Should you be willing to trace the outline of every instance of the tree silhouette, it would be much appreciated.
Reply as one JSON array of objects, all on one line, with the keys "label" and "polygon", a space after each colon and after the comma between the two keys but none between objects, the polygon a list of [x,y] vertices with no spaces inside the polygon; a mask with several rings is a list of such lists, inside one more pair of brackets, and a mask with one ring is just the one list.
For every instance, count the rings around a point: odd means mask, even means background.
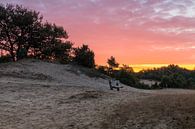
[{"label": "tree silhouette", "polygon": [[42,23],[43,16],[40,16],[39,12],[33,11],[18,5],[14,6],[10,4],[5,5],[7,6],[0,5],[0,49],[2,49],[8,52],[11,56],[13,61],[16,61],[23,58],[27,57],[28,54],[30,54],[41,59],[52,59],[56,57],[55,53],[57,49],[63,51],[69,51],[64,49],[70,49],[71,45],[64,41],[68,38],[68,35],[64,28],[47,22],[46,23]]},{"label": "tree silhouette", "polygon": [[[51,59],[56,57],[55,53],[57,48],[59,49],[59,45],[60,46],[63,48],[67,48],[60,44],[65,44],[72,47],[72,45],[68,44],[66,43],[68,42],[64,42],[68,37],[68,35],[66,31],[65,31],[63,27],[60,27],[54,24],[51,24],[47,22],[47,23],[41,25],[40,29],[39,27],[38,37],[37,41],[32,44],[32,46],[34,53],[35,56],[41,59]],[[67,49],[69,49],[68,47]],[[62,50],[61,48],[60,50]],[[63,53],[62,51],[61,53]]]},{"label": "tree silhouette", "polygon": [[54,56],[56,60],[60,61],[60,63],[66,63],[70,62],[72,58],[71,55],[71,54],[73,43],[69,42],[71,41],[66,41],[68,42],[57,44],[54,48]]},{"label": "tree silhouette", "polygon": [[1,5],[0,6],[0,49],[2,49],[10,53],[11,56],[13,61],[20,59],[20,56],[26,56],[29,49],[31,45],[31,43],[35,41],[36,37],[33,36],[37,29],[41,25],[42,17],[43,16],[40,16],[38,12],[29,10],[18,5],[14,6],[9,4],[5,6]]},{"label": "tree silhouette", "polygon": [[81,45],[83,46],[74,49],[74,56],[75,54],[74,61],[78,64],[86,67],[93,68],[95,67],[95,58],[94,60],[95,55],[93,51],[89,49],[88,45]]},{"label": "tree silhouette", "polygon": [[117,68],[119,65],[119,63],[117,63],[115,57],[111,56],[107,61],[108,64],[110,68]]},{"label": "tree silhouette", "polygon": [[125,64],[124,63],[120,69],[122,70],[126,70],[125,71],[133,73],[134,72],[133,68]]}]

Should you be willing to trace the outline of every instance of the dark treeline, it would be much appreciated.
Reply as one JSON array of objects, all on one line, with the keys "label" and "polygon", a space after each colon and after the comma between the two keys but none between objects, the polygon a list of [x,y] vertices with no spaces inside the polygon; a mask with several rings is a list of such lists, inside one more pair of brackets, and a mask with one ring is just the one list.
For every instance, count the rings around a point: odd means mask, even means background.
[{"label": "dark treeline", "polygon": [[0,49],[3,50],[4,55],[1,55],[0,62],[15,61],[28,57],[51,61],[58,61],[62,63],[76,62],[81,65],[91,68],[95,66],[94,56],[94,52],[86,45],[80,46],[82,47],[73,48],[73,43],[67,40],[68,39],[68,35],[64,28],[48,22],[43,22],[43,16],[40,15],[39,12],[33,11],[18,5],[15,6],[10,4],[5,5],[0,5]]},{"label": "dark treeline", "polygon": [[[115,79],[120,80],[120,82],[133,87],[145,89],[153,89],[172,88],[195,88],[195,70],[193,71],[188,70],[184,68],[182,68],[176,65],[170,65],[166,67],[157,68],[146,70],[141,71],[137,73],[134,72],[132,68],[127,65],[122,65],[120,68],[119,65],[114,57],[110,57],[107,62],[108,64],[108,66],[100,66],[97,68],[100,72],[108,75]],[[140,80],[147,80],[157,82],[155,83],[150,85],[142,83],[141,82]]]},{"label": "dark treeline", "polygon": [[178,65],[173,65],[173,64],[166,67],[156,68],[149,70],[144,70],[138,73],[137,75],[140,79],[144,79],[155,80],[160,82],[160,86],[163,88],[193,88],[194,85],[195,87],[195,71],[191,71],[184,68],[179,67]]},{"label": "dark treeline", "polygon": [[[14,62],[26,58],[34,58],[52,62],[59,62],[64,64],[69,63],[75,63],[82,66],[90,68],[96,69],[100,72],[110,77],[114,78],[127,85],[139,88],[149,89],[170,88],[195,88],[195,71],[190,71],[186,69],[181,68],[176,65],[169,65],[168,67],[164,67],[156,69],[149,70],[145,70],[138,73],[135,73],[132,68],[127,65],[120,66],[116,59],[112,56],[107,60],[108,66],[95,66],[95,55],[93,51],[87,45],[83,45],[80,47],[73,47],[74,44],[68,40],[68,33],[64,29],[64,28],[55,24],[47,22],[43,22],[43,16],[37,12],[23,7],[19,5],[12,5],[9,4],[5,5],[0,5],[0,50],[4,52],[2,52],[0,58],[0,63],[5,62],[13,61]],[[151,80],[160,82],[161,83],[156,83],[151,86],[145,84],[140,82],[141,79]]]}]

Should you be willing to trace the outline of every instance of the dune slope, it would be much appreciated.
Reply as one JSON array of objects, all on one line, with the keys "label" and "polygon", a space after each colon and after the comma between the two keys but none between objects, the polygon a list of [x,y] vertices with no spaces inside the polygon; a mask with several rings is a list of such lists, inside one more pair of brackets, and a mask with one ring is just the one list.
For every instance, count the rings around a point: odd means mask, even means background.
[{"label": "dune slope", "polygon": [[109,90],[108,80],[100,78],[90,77],[85,74],[75,66],[55,64],[34,60],[24,60],[16,63],[10,63],[0,64],[0,126],[1,129],[76,129],[93,129],[108,128],[112,129],[114,128],[119,129],[123,128],[134,129],[143,128],[148,129],[152,128],[157,129],[164,128],[162,129],[181,128],[194,128],[195,112],[195,99],[190,99],[195,97],[195,92],[188,90],[181,90],[169,89],[152,91],[140,90],[126,86],[118,92]]}]

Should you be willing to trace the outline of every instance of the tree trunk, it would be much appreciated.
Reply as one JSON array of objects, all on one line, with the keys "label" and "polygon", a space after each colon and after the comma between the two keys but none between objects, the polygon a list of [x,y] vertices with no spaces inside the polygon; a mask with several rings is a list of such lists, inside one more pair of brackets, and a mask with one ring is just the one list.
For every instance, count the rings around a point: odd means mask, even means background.
[{"label": "tree trunk", "polygon": [[19,60],[26,58],[28,53],[29,47],[30,46],[22,47],[20,46],[22,45],[19,45],[17,50],[16,53],[16,59]]},{"label": "tree trunk", "polygon": [[21,45],[18,45],[18,47],[16,51],[16,60],[20,60],[21,56],[20,58],[20,50],[21,52],[20,48],[21,50]]},{"label": "tree trunk", "polygon": [[11,49],[10,54],[13,61],[13,62],[17,61],[15,59],[15,55],[13,51]]},{"label": "tree trunk", "polygon": [[14,62],[16,61],[15,58],[14,49],[13,44],[10,43],[10,53],[11,57]]}]

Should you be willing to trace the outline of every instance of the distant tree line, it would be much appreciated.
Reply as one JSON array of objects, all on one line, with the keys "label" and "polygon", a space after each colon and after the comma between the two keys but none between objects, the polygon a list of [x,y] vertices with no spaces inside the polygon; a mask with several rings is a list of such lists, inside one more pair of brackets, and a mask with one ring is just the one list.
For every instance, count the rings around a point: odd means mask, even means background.
[{"label": "distant tree line", "polygon": [[[127,65],[125,65],[119,66],[119,64],[113,56],[112,56],[107,60],[108,66],[100,66],[97,68],[100,72],[108,75],[109,76],[118,80],[120,80],[121,83],[134,87],[144,89],[152,89],[171,88],[195,88],[195,70],[193,71],[188,70],[184,68],[181,68],[177,65],[173,65],[173,64],[166,67],[157,68],[146,70],[141,71],[137,73],[134,72],[132,67],[130,67]],[[157,82],[151,85],[144,84],[139,81],[142,79],[151,80],[151,81],[155,81]]]},{"label": "distant tree line", "polygon": [[64,28],[48,22],[43,22],[43,16],[40,15],[40,13],[23,7],[19,5],[13,5],[9,4],[5,5],[1,4],[0,7],[0,49],[3,50],[6,55],[1,55],[0,62],[15,61],[25,58],[30,57],[39,59],[44,60],[54,61],[58,61],[62,63],[75,62],[81,65],[92,68],[95,67],[94,52],[86,45],[80,46],[82,47],[73,48],[73,43],[67,40],[68,39],[68,35]]},{"label": "distant tree line", "polygon": [[159,86],[163,88],[195,88],[195,70],[191,71],[184,68],[182,68],[177,65],[174,65],[172,64],[166,67],[156,68],[148,70],[144,70],[138,73],[137,72],[137,77],[141,79],[146,79],[160,81],[160,85]]}]

